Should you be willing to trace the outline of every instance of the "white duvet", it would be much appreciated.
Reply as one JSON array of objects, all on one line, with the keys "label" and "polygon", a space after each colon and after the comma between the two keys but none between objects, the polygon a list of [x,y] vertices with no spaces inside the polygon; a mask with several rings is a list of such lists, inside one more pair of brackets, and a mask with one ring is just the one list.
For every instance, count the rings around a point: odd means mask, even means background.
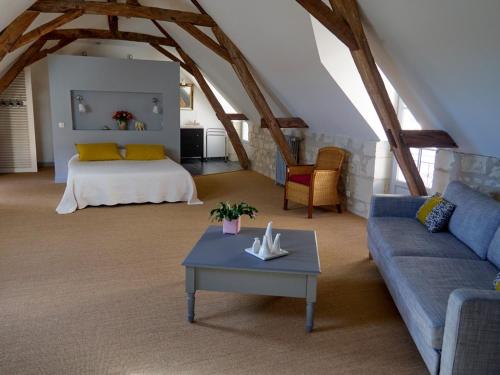
[{"label": "white duvet", "polygon": [[198,200],[196,186],[189,172],[180,165],[170,159],[143,161],[122,160],[108,161],[86,162],[79,161],[77,154],[68,161],[68,174],[65,192],[56,210],[60,214],[66,214],[90,206],[109,205],[152,202],[152,203],[185,201],[189,204],[203,204]]}]

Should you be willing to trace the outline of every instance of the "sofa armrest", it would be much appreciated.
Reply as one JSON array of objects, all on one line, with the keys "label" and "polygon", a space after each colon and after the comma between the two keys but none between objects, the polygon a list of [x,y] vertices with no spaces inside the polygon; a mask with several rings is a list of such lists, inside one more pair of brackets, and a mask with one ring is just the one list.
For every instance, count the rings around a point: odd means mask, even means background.
[{"label": "sofa armrest", "polygon": [[440,375],[485,374],[500,374],[500,292],[492,290],[458,289],[451,293],[448,302],[445,326],[441,358],[441,368]]},{"label": "sofa armrest", "polygon": [[415,217],[418,210],[428,197],[418,197],[395,195],[374,195],[371,200],[370,217]]}]

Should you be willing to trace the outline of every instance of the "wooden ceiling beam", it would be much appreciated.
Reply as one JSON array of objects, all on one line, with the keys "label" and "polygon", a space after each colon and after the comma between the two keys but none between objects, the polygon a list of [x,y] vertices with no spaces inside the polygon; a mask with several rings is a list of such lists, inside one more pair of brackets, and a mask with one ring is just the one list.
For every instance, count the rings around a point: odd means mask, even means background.
[{"label": "wooden ceiling beam", "polygon": [[[119,21],[118,16],[112,16],[108,15],[107,17],[109,30],[113,33],[117,33],[119,30]],[[108,3],[115,3],[118,1],[116,0],[107,0]]]},{"label": "wooden ceiling beam", "polygon": [[231,60],[229,54],[226,49],[222,47],[210,37],[203,32],[195,26],[191,24],[185,23],[176,23],[197,40],[208,48],[227,61],[231,64]]},{"label": "wooden ceiling beam", "polygon": [[130,3],[107,3],[95,1],[48,0],[38,0],[29,10],[48,13],[63,13],[74,10],[81,10],[86,14],[139,18],[152,19],[160,21],[177,22],[181,22],[210,27],[216,25],[209,15],[162,8],[142,6]]},{"label": "wooden ceiling beam", "polygon": [[241,166],[245,169],[249,169],[250,163],[246,151],[243,146],[240,138],[229,116],[225,112],[222,106],[205,79],[195,62],[179,47],[176,48],[178,52],[187,65],[191,67],[194,76],[205,95],[215,112],[217,117],[224,127],[234,149],[238,157]]},{"label": "wooden ceiling beam", "polygon": [[39,14],[38,11],[27,10],[15,19],[4,29],[0,35],[0,61],[4,58],[7,53],[9,53],[12,48],[25,31]]},{"label": "wooden ceiling beam", "polygon": [[51,21],[48,22],[36,28],[20,37],[15,44],[11,49],[12,51],[34,41],[56,29],[78,18],[83,14],[83,10],[76,10],[72,11],[69,11]]},{"label": "wooden ceiling beam", "polygon": [[400,167],[407,182],[409,190],[412,195],[426,195],[427,191],[411,153],[409,148],[401,138],[401,127],[396,112],[388,94],[381,76],[370,49],[362,24],[356,0],[330,0],[332,8],[341,13],[349,25],[359,47],[358,49],[351,49],[351,53],[358,71],[360,75],[386,133],[394,155]]},{"label": "wooden ceiling beam", "polygon": [[193,73],[190,67],[179,58],[164,48],[157,44],[150,43],[150,45],[154,48],[159,52],[171,60],[179,63],[181,67],[189,73],[193,75]]},{"label": "wooden ceiling beam", "polygon": [[458,146],[453,139],[447,132],[440,130],[401,130],[400,135],[402,140],[408,147],[413,148],[430,148],[434,147],[441,148],[457,148]]},{"label": "wooden ceiling beam", "polygon": [[[276,145],[287,165],[291,166],[296,165],[296,161],[273,113],[258,85],[249,69],[242,53],[226,34],[222,30],[219,26],[215,25],[212,30],[221,47],[227,50],[230,58],[230,62],[235,72],[243,86],[262,118],[264,118],[269,127],[270,133]],[[195,7],[199,10],[201,14],[208,15],[201,5],[195,0],[191,0]]]},{"label": "wooden ceiling beam", "polygon": [[46,38],[50,40],[67,39],[98,39],[121,40],[137,42],[151,43],[161,45],[174,46],[174,41],[170,38],[138,33],[118,31],[119,32],[114,33],[108,30],[92,29],[62,29],[58,30],[55,30],[46,35]]},{"label": "wooden ceiling beam", "polygon": [[335,8],[331,8],[321,0],[295,0],[329,30],[351,50],[354,50],[359,48],[358,44],[349,24],[346,21],[340,12],[338,12]]},{"label": "wooden ceiling beam", "polygon": [[201,14],[207,14],[205,10],[203,8],[198,2],[197,0],[191,0],[191,2],[198,10]]},{"label": "wooden ceiling beam", "polygon": [[184,61],[180,66],[186,65],[185,69],[194,76],[205,96],[211,105],[217,117],[225,129],[229,139],[237,155],[239,162],[243,169],[248,169],[250,165],[249,159],[245,149],[229,115],[225,111],[195,62],[170,35],[159,23],[154,20],[151,20],[164,36],[173,40],[176,49],[181,58],[179,62]]},{"label": "wooden ceiling beam", "polygon": [[286,163],[290,166],[296,165],[296,161],[285,138],[283,133],[280,128],[279,124],[258,85],[251,73],[242,54],[236,46],[224,32],[218,26],[211,28],[220,44],[227,50],[230,56],[232,65],[245,90],[249,96],[262,118],[264,118],[268,126],[270,133]]},{"label": "wooden ceiling beam", "polygon": [[48,55],[54,53],[63,48],[71,43],[77,39],[61,39],[57,44],[52,47],[43,49],[38,52],[37,54],[33,55],[27,65],[28,66],[44,58]]},{"label": "wooden ceiling beam", "polygon": [[15,61],[0,79],[0,94],[4,92],[10,85],[23,69],[30,64],[33,57],[38,54],[41,49],[42,49],[46,42],[46,41],[43,37],[35,42]]},{"label": "wooden ceiling beam", "polygon": [[[309,126],[305,123],[303,119],[299,117],[290,117],[286,118],[284,117],[282,118],[276,118],[281,129],[282,128],[309,128]],[[268,128],[268,126],[264,118],[262,118],[261,121],[261,128]]]},{"label": "wooden ceiling beam", "polygon": [[119,29],[119,21],[117,16],[108,16],[108,25],[110,32],[114,34],[118,33]]},{"label": "wooden ceiling beam", "polygon": [[227,115],[231,121],[244,121],[248,120],[248,118],[245,114],[241,113],[233,113],[231,114],[227,114]]}]

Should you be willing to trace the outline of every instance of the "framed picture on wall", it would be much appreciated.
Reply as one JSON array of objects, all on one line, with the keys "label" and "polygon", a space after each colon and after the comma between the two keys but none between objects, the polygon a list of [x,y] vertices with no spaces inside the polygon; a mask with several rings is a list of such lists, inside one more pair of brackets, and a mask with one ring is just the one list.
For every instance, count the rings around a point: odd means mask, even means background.
[{"label": "framed picture on wall", "polygon": [[193,110],[193,84],[191,83],[181,83],[180,86],[180,109],[183,110]]}]

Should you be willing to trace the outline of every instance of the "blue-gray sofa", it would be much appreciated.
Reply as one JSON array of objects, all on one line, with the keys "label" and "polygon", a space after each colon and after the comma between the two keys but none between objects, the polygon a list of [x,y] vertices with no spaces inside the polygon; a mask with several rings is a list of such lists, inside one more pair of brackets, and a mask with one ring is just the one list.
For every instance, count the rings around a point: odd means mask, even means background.
[{"label": "blue-gray sofa", "polygon": [[500,203],[456,181],[449,184],[444,194],[444,198],[456,205],[447,232],[431,233],[414,217],[426,198],[388,195],[373,196],[368,228],[368,242],[370,254],[377,265],[408,329],[430,373],[443,375],[454,374],[500,374],[500,292],[493,290],[493,282],[500,268]]}]

